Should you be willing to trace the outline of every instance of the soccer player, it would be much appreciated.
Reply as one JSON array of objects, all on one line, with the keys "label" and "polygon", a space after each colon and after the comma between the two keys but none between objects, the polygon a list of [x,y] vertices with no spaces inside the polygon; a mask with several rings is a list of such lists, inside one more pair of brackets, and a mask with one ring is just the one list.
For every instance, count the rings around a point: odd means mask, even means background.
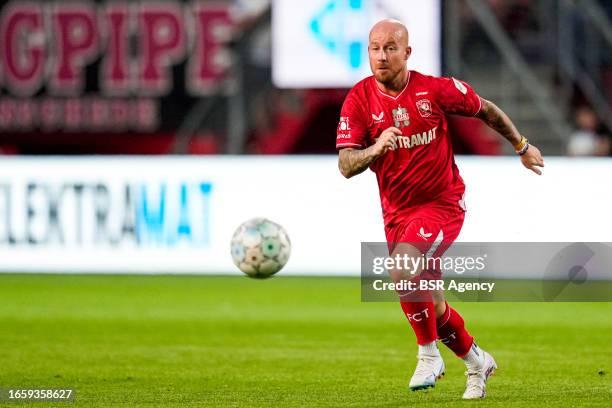
[{"label": "soccer player", "polygon": [[[491,102],[478,96],[468,84],[457,79],[428,76],[406,68],[411,52],[408,29],[399,21],[386,19],[376,23],[369,34],[369,60],[373,75],[357,83],[345,98],[338,127],[336,146],[339,151],[339,169],[346,179],[359,174],[369,167],[375,172],[379,188],[386,234],[393,256],[397,253],[418,257],[425,253],[438,258],[457,237],[463,224],[465,208],[463,198],[465,187],[454,160],[446,114],[454,114],[480,118],[512,144],[523,165],[539,175],[544,164],[539,150],[520,134],[507,115]],[[491,355],[478,347],[466,329],[461,315],[446,302],[441,292],[428,292],[417,299],[406,297],[410,293],[400,293],[401,306],[416,336],[418,347],[417,366],[409,384],[410,389],[417,390],[435,386],[435,382],[444,374],[444,364],[437,347],[437,339],[448,347],[467,365],[467,385],[463,399],[484,398],[487,379],[497,367]],[[394,281],[404,279],[399,271],[390,271]],[[419,270],[417,276],[430,272]]]}]

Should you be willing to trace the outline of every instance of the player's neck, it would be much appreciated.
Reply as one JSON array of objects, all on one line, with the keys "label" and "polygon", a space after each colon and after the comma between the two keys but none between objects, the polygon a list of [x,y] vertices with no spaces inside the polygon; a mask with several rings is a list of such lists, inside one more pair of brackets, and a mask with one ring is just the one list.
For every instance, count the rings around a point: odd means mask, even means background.
[{"label": "player's neck", "polygon": [[398,95],[403,91],[407,84],[409,79],[409,73],[407,69],[401,73],[394,79],[388,83],[384,83],[376,81],[378,88],[383,92],[389,95],[394,97]]}]

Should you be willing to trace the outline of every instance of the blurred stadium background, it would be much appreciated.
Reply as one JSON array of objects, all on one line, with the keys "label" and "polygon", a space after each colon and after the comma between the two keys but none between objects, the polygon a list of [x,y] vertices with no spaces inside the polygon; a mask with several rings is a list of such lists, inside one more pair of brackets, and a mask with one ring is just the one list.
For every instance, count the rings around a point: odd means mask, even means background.
[{"label": "blurred stadium background", "polygon": [[[0,1],[0,273],[0,387],[75,387],[79,406],[219,406],[393,406],[415,401],[424,406],[457,404],[463,380],[458,365],[451,367],[445,392],[411,397],[402,391],[412,364],[412,337],[396,305],[359,303],[360,241],[384,241],[378,196],[372,173],[346,182],[337,171],[334,144],[340,109],[348,88],[370,72],[366,53],[368,28],[379,18],[394,17],[407,22],[414,51],[408,66],[429,74],[453,76],[469,82],[480,95],[497,103],[546,157],[545,175],[539,179],[522,168],[507,143],[476,119],[451,118],[458,163],[468,187],[468,215],[460,241],[610,241],[612,197],[609,180],[612,165],[612,2],[601,0],[401,0],[71,1]],[[491,403],[506,406],[607,406],[610,400],[610,305],[498,305],[466,304],[461,306],[483,344],[489,343],[505,366]],[[269,282],[246,281],[230,261],[229,237],[243,220],[264,215],[286,227],[293,242],[293,254],[285,270]],[[531,370],[548,385],[529,383],[523,371]],[[195,274],[199,276],[117,276],[140,274]],[[557,361],[568,350],[576,351],[570,359]]]},{"label": "blurred stadium background", "polygon": [[[610,155],[612,82],[610,2],[590,0],[427,1],[415,9],[395,1],[315,1],[299,4],[286,0],[246,0],[221,2],[80,2],[77,8],[72,2],[1,2],[3,17],[3,42],[2,96],[0,100],[0,146],[4,154],[334,154],[334,125],[347,88],[368,73],[364,42],[371,22],[390,14],[408,22],[415,50],[410,65],[431,74],[454,75],[472,83],[481,94],[500,103],[522,130],[549,155]],[[463,154],[508,154],[508,148],[476,122],[456,119],[456,152]]]}]

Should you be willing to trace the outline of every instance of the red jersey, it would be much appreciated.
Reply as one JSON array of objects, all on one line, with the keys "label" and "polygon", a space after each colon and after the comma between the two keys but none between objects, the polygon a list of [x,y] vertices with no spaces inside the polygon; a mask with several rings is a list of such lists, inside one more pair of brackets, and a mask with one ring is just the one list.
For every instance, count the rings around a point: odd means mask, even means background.
[{"label": "red jersey", "polygon": [[336,149],[349,148],[362,149],[374,144],[379,135],[393,125],[403,132],[397,139],[397,149],[389,151],[372,163],[370,169],[376,173],[379,189],[385,225],[392,225],[419,207],[432,203],[446,203],[450,198],[462,197],[465,187],[454,160],[450,136],[448,132],[446,114],[458,114],[466,116],[475,116],[481,108],[481,100],[468,84],[455,79],[427,76],[415,71],[409,71],[408,83],[396,97],[389,95],[379,89],[373,76],[368,77],[354,86],[345,99],[337,132]]}]

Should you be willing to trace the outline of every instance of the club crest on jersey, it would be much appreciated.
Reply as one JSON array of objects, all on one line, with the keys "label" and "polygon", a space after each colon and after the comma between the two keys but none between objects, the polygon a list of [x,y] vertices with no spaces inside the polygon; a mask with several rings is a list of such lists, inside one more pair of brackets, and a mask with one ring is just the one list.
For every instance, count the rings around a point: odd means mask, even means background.
[{"label": "club crest on jersey", "polygon": [[416,102],[417,109],[422,117],[430,117],[432,114],[432,108],[430,100],[426,99],[421,99]]},{"label": "club crest on jersey", "polygon": [[406,108],[403,108],[400,106],[397,107],[399,108],[392,110],[394,122],[394,126],[398,128],[406,127],[410,125],[409,115]]}]

